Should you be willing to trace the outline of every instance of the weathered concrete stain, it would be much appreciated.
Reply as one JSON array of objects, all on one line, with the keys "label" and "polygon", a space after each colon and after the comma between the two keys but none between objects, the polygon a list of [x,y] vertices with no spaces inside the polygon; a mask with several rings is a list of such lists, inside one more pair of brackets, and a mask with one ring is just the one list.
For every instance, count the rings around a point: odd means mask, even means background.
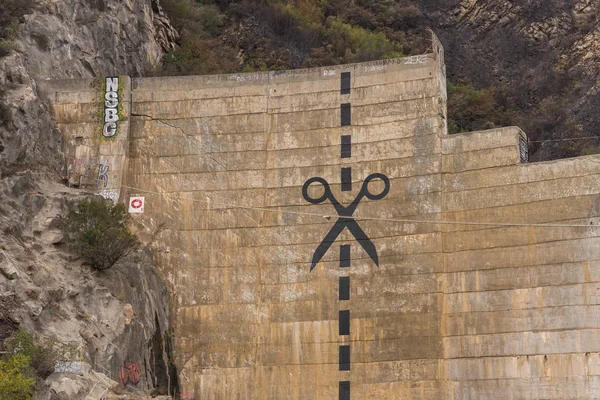
[{"label": "weathered concrete stain", "polygon": [[[426,56],[306,70],[248,74],[163,78],[137,78],[124,87],[122,103],[132,112],[119,122],[119,133],[111,144],[99,139],[98,94],[88,81],[42,82],[66,141],[69,157],[85,160],[71,165],[70,180],[85,183],[86,165],[97,167],[106,158],[118,177],[105,188],[119,190],[121,200],[131,195],[145,196],[145,213],[134,216],[141,235],[150,241],[173,291],[177,361],[182,390],[189,399],[337,399],[339,381],[351,381],[352,399],[417,399],[594,398],[600,386],[600,339],[598,207],[600,188],[600,156],[539,163],[522,163],[520,142],[526,136],[516,127],[446,136],[446,96],[442,49],[437,50]],[[329,203],[309,204],[302,197],[302,185],[310,176],[326,178],[336,199],[346,206],[354,200],[366,176],[378,172],[390,178],[390,193],[378,201],[363,199],[354,216],[377,248],[379,268],[358,244],[351,247],[352,264],[342,274],[334,245],[311,273],[311,255],[337,218]],[[338,334],[338,283],[341,275],[351,277],[350,298],[344,306],[351,310],[350,336]],[[492,226],[439,224],[445,221],[582,224],[587,227]],[[338,371],[338,346],[351,345],[351,371]],[[340,126],[340,103],[352,103],[352,125]],[[341,191],[341,168],[352,167],[352,191]],[[352,157],[340,158],[340,137],[352,136]],[[351,71],[351,93],[340,94],[340,75]],[[353,235],[345,229],[335,243],[355,244]],[[98,170],[92,168],[89,183],[95,186]]]}]

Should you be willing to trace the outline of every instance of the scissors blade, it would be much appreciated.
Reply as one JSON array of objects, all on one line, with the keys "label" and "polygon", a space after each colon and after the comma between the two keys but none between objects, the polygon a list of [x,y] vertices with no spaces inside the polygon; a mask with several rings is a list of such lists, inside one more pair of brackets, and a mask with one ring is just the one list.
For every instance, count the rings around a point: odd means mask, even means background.
[{"label": "scissors blade", "polygon": [[321,259],[331,246],[335,240],[343,230],[346,225],[346,221],[344,223],[340,217],[326,235],[315,251],[312,260],[310,271],[314,269],[316,265]]},{"label": "scissors blade", "polygon": [[375,262],[376,266],[379,267],[378,257],[375,245],[372,242],[366,234],[360,227],[355,220],[351,220],[345,223],[348,229],[353,235],[358,242],[363,248],[367,253],[371,259]]}]

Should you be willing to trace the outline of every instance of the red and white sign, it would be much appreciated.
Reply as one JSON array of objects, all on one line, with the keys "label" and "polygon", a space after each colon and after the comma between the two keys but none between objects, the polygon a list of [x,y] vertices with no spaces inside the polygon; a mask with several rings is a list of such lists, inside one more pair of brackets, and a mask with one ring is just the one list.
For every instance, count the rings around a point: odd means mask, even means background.
[{"label": "red and white sign", "polygon": [[129,213],[143,213],[144,211],[144,198],[143,196],[141,197],[130,197],[129,204]]}]

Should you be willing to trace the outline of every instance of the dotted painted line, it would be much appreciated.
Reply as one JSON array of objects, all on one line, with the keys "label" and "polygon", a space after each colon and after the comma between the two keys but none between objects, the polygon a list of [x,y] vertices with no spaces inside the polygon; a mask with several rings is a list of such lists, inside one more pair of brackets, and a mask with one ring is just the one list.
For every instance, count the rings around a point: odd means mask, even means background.
[{"label": "dotted painted line", "polygon": [[[342,304],[340,304],[339,319],[339,336],[350,336],[350,310],[346,309],[342,309]],[[341,345],[339,348],[339,371],[350,371],[351,367],[351,356],[350,345]],[[350,276],[339,276],[339,293],[338,297],[339,301],[346,301],[350,300]],[[352,191],[352,172],[351,167],[341,168],[341,191]],[[351,263],[351,247],[348,243],[340,246],[340,268],[345,269],[349,268]],[[342,103],[340,107],[340,116],[341,126],[347,126],[351,125],[351,103]],[[351,135],[341,135],[340,154],[341,158],[351,158]],[[347,95],[351,93],[351,77],[350,72],[343,72],[341,75],[341,95]],[[349,380],[339,381],[339,400],[350,400],[350,392],[351,384]]]}]

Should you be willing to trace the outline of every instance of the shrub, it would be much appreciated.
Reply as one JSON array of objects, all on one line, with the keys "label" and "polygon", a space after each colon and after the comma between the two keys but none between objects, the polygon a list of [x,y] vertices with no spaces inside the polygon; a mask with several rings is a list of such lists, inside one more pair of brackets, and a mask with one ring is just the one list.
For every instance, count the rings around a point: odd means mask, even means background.
[{"label": "shrub", "polygon": [[77,204],[77,208],[69,212],[66,216],[59,219],[58,226],[65,232],[66,241],[75,248],[78,252],[94,269],[101,270],[110,268],[120,259],[138,248],[139,242],[135,235],[129,232],[127,227],[130,217],[124,204],[114,204],[112,200],[101,198],[91,198],[82,200]]},{"label": "shrub", "polygon": [[10,337],[5,340],[4,344],[4,348],[9,354],[26,356],[28,360],[28,364],[36,371],[37,375],[44,379],[53,372],[57,357],[51,346],[43,346],[36,344],[32,335],[22,328],[13,333]]},{"label": "shrub", "polygon": [[410,29],[416,28],[425,24],[425,17],[417,7],[413,5],[406,6],[398,5],[394,5],[384,17],[387,25],[395,30]]},{"label": "shrub", "polygon": [[35,391],[36,380],[39,383],[50,375],[54,370],[55,364],[58,358],[53,346],[49,345],[40,345],[36,343],[33,336],[23,329],[20,329],[12,333],[12,335],[4,340],[3,347],[5,356],[0,362],[0,400],[29,400]]},{"label": "shrub", "polygon": [[0,57],[7,55],[13,48],[13,41],[16,37],[19,31],[19,19],[24,15],[30,12],[33,6],[33,0],[2,0],[0,3]]},{"label": "shrub", "polygon": [[472,83],[468,81],[462,80],[455,84],[449,81],[447,82],[448,102],[448,128],[449,134],[490,128],[494,126],[495,116],[495,100],[493,94],[489,91],[484,89],[480,90],[475,89]]},{"label": "shrub", "polygon": [[184,35],[181,46],[177,48],[163,57],[163,68],[160,74],[165,75],[193,75],[227,73],[235,71],[239,63],[234,50],[224,45],[218,39],[202,39],[197,36],[189,35]]},{"label": "shrub", "polygon": [[29,400],[34,392],[35,381],[30,364],[30,358],[22,354],[16,354],[5,360],[0,360],[0,400]]},{"label": "shrub", "polygon": [[206,37],[210,36],[215,37],[221,32],[226,19],[226,15],[222,14],[217,6],[210,4],[199,4],[193,1],[187,0],[162,0],[161,5],[169,16],[170,20],[174,26],[179,32],[196,34],[202,37]]},{"label": "shrub", "polygon": [[348,9],[345,14],[346,14],[345,22],[346,22],[352,25],[356,25],[366,29],[375,29],[377,26],[377,21],[375,15],[369,10],[363,8],[356,5],[351,5]]},{"label": "shrub", "polygon": [[340,57],[345,57],[345,62],[355,62],[373,60],[383,58],[393,58],[402,56],[401,48],[399,44],[390,41],[383,33],[379,32],[378,33],[344,23],[338,18],[330,18],[327,33],[327,37],[336,55]]},{"label": "shrub", "polygon": [[585,145],[587,146],[583,146],[580,152],[581,157],[582,156],[589,155],[600,154],[600,146],[598,145]]},{"label": "shrub", "polygon": [[[12,120],[12,116],[10,108],[5,102],[6,98],[6,91],[4,88],[0,88],[0,126],[8,126]],[[0,40],[0,56],[2,56],[1,51],[2,45]]]}]

